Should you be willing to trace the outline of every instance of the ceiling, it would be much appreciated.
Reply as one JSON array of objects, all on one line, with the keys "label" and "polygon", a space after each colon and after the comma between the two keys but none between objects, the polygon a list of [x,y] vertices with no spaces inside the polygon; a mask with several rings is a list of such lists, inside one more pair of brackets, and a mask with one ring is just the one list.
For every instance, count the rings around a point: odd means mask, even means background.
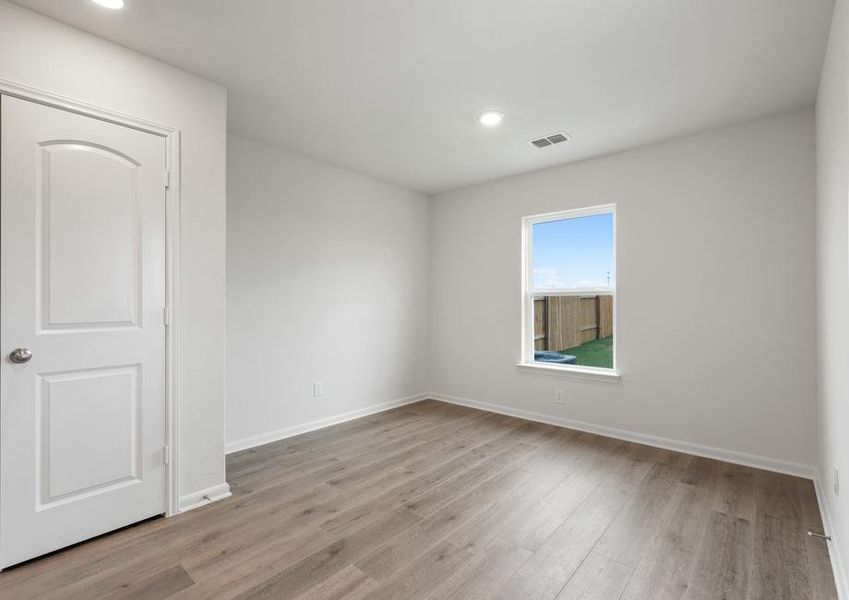
[{"label": "ceiling", "polygon": [[[17,0],[26,7],[220,83],[229,89],[229,130],[283,148],[428,193],[607,153],[714,126],[809,106],[814,100],[828,32],[833,0],[128,0],[123,11],[108,11],[87,0]],[[529,140],[563,130],[572,135],[572,141],[538,150]],[[484,109],[497,109],[508,115],[499,127],[486,130],[475,119]]]}]

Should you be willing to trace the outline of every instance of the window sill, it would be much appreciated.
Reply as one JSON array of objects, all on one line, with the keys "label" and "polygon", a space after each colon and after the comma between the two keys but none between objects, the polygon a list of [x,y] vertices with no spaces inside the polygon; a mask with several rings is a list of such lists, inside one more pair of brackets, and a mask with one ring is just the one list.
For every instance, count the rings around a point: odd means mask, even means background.
[{"label": "window sill", "polygon": [[570,367],[564,366],[544,365],[532,363],[520,363],[515,366],[519,373],[560,377],[597,381],[609,383],[615,383],[621,381],[621,376],[617,371],[587,367]]}]

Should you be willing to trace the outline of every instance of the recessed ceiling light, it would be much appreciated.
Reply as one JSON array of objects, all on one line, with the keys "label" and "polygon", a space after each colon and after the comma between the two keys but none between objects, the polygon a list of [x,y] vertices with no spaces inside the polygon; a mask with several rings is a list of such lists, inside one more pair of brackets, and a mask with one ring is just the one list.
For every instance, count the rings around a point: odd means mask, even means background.
[{"label": "recessed ceiling light", "polygon": [[116,10],[124,8],[124,0],[91,0],[95,3],[105,8]]},{"label": "recessed ceiling light", "polygon": [[500,124],[503,119],[505,115],[501,112],[492,110],[494,111],[487,111],[479,115],[478,119],[481,124],[488,127],[492,127]]}]

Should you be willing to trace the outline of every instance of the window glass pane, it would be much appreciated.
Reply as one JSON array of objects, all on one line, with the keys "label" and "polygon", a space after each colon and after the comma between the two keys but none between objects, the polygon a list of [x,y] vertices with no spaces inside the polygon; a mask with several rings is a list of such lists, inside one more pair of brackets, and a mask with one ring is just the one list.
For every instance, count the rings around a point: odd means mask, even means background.
[{"label": "window glass pane", "polygon": [[534,320],[534,360],[541,363],[613,368],[613,296],[608,294],[593,295],[547,296],[536,296],[533,302]]},{"label": "window glass pane", "polygon": [[615,289],[613,262],[613,214],[603,214],[538,223],[533,225],[533,284],[535,289]]}]

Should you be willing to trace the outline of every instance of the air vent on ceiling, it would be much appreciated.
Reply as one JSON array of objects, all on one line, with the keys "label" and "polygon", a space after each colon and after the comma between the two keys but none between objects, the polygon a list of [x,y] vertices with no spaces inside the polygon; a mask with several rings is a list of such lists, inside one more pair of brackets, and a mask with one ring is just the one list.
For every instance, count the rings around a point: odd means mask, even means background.
[{"label": "air vent on ceiling", "polygon": [[532,140],[530,143],[538,148],[542,148],[567,141],[571,138],[564,132],[558,132],[541,138]]}]

